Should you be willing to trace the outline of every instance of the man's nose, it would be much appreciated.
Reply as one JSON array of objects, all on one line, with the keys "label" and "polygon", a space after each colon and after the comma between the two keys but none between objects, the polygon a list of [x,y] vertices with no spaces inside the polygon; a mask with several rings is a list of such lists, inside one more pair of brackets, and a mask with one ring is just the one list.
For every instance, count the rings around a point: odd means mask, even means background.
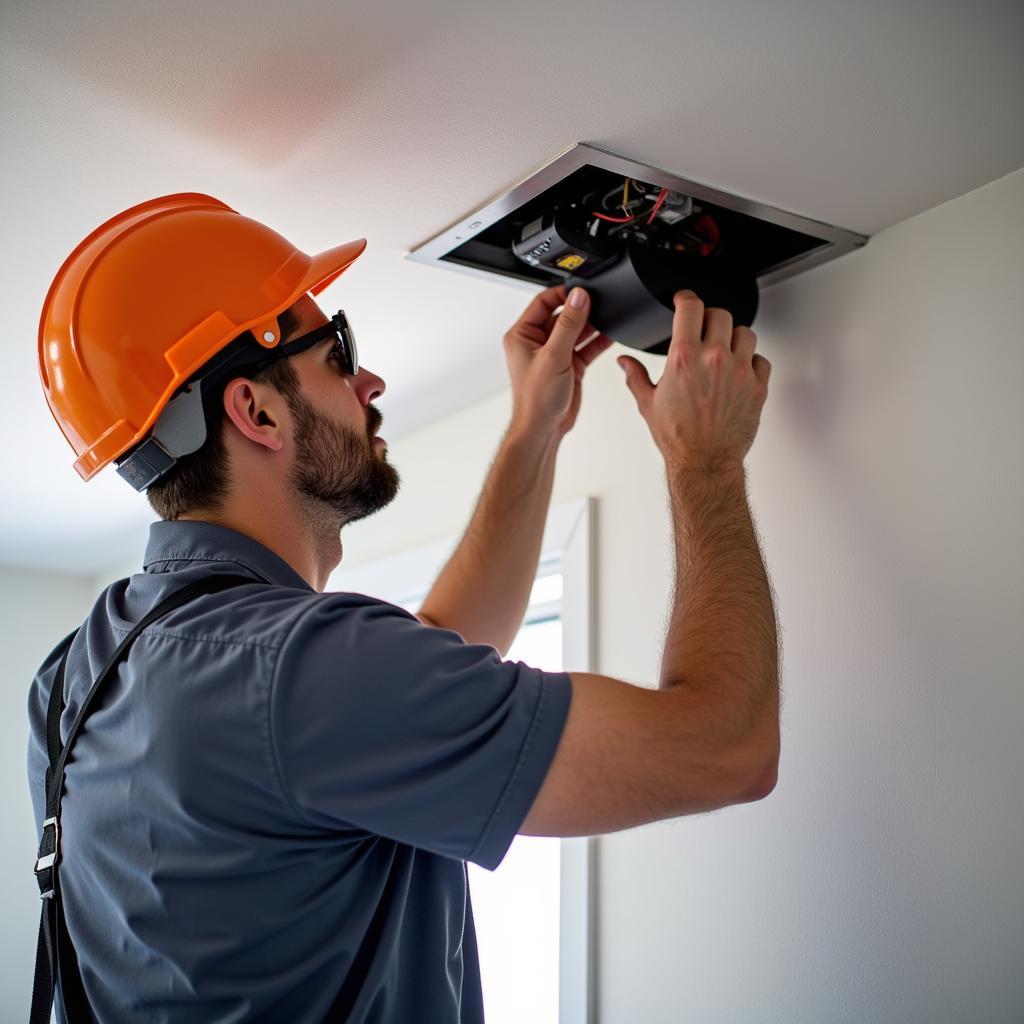
[{"label": "man's nose", "polygon": [[385,392],[386,386],[384,379],[364,367],[360,367],[356,380],[357,391],[363,404],[368,404]]}]

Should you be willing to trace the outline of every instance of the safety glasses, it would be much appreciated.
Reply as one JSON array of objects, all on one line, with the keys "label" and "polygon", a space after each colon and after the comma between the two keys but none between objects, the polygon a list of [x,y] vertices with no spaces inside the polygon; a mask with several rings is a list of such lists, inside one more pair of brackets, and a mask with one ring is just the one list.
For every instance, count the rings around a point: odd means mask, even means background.
[{"label": "safety glasses", "polygon": [[334,339],[333,349],[338,352],[342,368],[349,374],[355,375],[358,371],[358,357],[355,338],[344,311],[340,309],[328,322],[308,333],[271,349],[261,349],[248,333],[236,339],[198,373],[191,380],[202,379],[202,390],[209,402],[219,402],[223,387],[233,375],[253,376],[276,361],[296,355],[327,339]]},{"label": "safety glasses", "polygon": [[338,310],[327,323],[300,337],[279,345],[269,351],[258,361],[261,368],[279,359],[294,356],[331,337],[335,337],[335,347],[342,360],[342,365],[347,373],[354,375],[358,373],[358,354],[354,334],[348,322],[344,310]]}]

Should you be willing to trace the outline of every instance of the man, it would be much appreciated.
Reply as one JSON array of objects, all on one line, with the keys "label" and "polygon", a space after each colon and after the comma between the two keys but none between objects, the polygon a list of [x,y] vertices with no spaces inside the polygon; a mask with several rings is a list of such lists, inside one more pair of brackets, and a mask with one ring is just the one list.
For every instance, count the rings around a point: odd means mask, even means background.
[{"label": "man", "polygon": [[[152,524],[142,572],[107,587],[67,650],[60,732],[64,744],[91,683],[135,624],[170,594],[219,574],[251,578],[252,584],[194,598],[140,631],[72,747],[59,812],[60,894],[84,999],[99,1020],[250,1021],[483,1021],[478,961],[465,860],[495,869],[516,834],[586,835],[761,797],[772,789],[777,755],[777,689],[766,642],[747,657],[758,669],[729,686],[683,686],[667,647],[662,689],[652,691],[593,674],[544,671],[502,659],[521,625],[537,564],[559,442],[576,422],[585,368],[611,344],[561,286],[541,291],[505,336],[514,412],[465,536],[417,615],[367,595],[323,591],[342,554],[341,529],[390,503],[400,484],[378,431],[383,380],[359,364],[344,314],[328,319],[311,297],[362,252],[355,243],[312,258],[211,198],[185,194],[137,206],[99,228],[66,262],[48,296],[40,338],[44,387],[86,479],[112,460],[163,518]],[[682,401],[630,359],[630,387],[669,465],[732,514],[743,490],[735,471],[755,433],[768,373],[746,330],[733,358],[756,375],[717,370],[693,387],[717,402],[689,439],[680,429]],[[43,826],[47,707],[62,647],[43,662],[30,693],[29,777],[39,827]],[[696,305],[678,302],[672,353],[693,352]],[[755,628],[772,619],[766,589],[753,598],[740,597]],[[146,301],[131,307],[131,275],[146,281]],[[105,358],[73,364],[90,342]],[[202,426],[183,427],[202,396]],[[148,399],[118,381],[134,372]],[[81,395],[58,394],[57,370]],[[750,535],[737,544],[750,574]],[[112,336],[97,308],[123,324]],[[108,386],[91,393],[103,367]]]}]

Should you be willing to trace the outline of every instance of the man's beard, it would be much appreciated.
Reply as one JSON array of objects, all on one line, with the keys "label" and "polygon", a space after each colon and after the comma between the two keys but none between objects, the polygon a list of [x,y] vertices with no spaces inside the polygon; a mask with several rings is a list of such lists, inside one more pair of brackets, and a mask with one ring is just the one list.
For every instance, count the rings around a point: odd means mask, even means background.
[{"label": "man's beard", "polygon": [[295,437],[296,454],[289,481],[300,496],[328,506],[343,526],[369,516],[390,503],[399,491],[400,479],[397,470],[385,461],[385,455],[377,449],[370,432],[380,424],[380,413],[371,407],[365,435],[337,422],[317,411],[302,394],[289,398],[289,405],[296,421]]}]

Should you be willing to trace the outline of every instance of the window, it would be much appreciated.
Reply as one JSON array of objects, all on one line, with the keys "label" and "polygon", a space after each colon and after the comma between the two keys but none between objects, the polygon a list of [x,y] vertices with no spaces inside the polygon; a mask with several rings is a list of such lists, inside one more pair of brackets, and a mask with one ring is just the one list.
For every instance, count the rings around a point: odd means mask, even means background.
[{"label": "window", "polygon": [[[478,938],[482,987],[488,1024],[520,1024],[523,1020],[543,1024],[558,1024],[561,863],[561,839],[518,835],[494,873],[469,862],[467,867]],[[530,604],[521,629],[505,658],[548,670],[563,671],[561,606],[562,576],[560,569],[546,572],[540,570],[531,593]]]},{"label": "window", "polygon": [[[586,1024],[592,1019],[593,875],[597,839],[516,836],[498,869],[491,873],[470,862],[467,866],[471,899],[478,936],[485,1009],[489,1024],[507,1024],[528,1020],[543,1024]],[[583,498],[550,509],[538,569],[524,623],[506,657],[549,670],[593,671],[591,615],[593,499]],[[415,613],[462,536],[353,566],[343,564],[331,577],[327,588],[372,594]]]}]

